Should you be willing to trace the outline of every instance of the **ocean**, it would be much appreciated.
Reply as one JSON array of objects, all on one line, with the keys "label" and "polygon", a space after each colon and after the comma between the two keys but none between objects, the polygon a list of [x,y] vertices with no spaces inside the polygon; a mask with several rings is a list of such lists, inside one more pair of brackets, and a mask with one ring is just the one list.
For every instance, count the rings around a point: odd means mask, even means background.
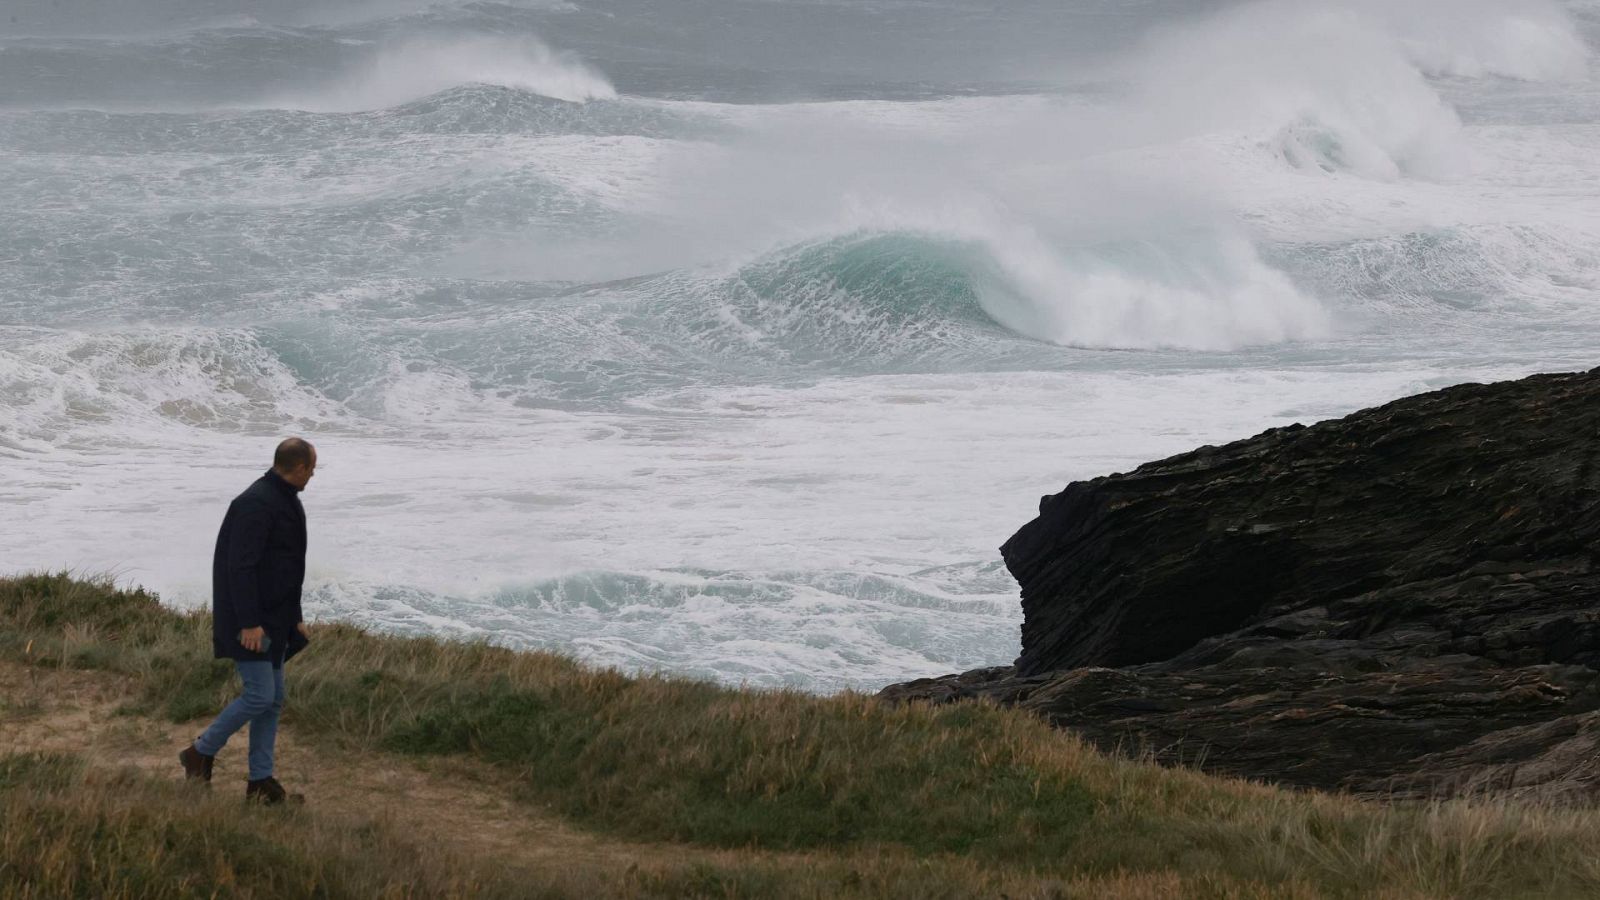
[{"label": "ocean", "polygon": [[1308,423],[1434,387],[1600,365],[1600,3],[1595,0],[1265,0],[574,0],[6,0],[0,4],[0,572],[69,568],[147,586],[181,609],[208,605],[211,545],[227,501],[265,468],[278,438],[299,433],[319,446],[319,473],[304,496],[311,527],[306,609],[313,618],[561,651],[600,665],[827,693],[1012,661],[1018,650],[1018,594],[996,548],[1065,483],[1295,422]]}]

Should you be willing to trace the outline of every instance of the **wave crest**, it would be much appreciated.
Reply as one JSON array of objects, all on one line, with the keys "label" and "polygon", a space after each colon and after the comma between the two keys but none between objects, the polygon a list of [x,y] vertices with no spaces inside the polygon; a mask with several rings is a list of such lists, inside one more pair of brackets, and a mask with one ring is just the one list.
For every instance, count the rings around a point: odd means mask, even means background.
[{"label": "wave crest", "polygon": [[1023,335],[1061,345],[1114,349],[1175,349],[1222,351],[1322,337],[1330,330],[1330,319],[1319,302],[1298,289],[1288,277],[1266,264],[1248,239],[1227,232],[1194,232],[1162,240],[1129,241],[1075,248],[1053,248],[1027,232],[988,247],[994,264],[977,279],[979,303],[996,321]]},{"label": "wave crest", "polygon": [[172,426],[234,432],[275,431],[287,425],[318,428],[339,418],[337,405],[303,385],[283,361],[245,332],[186,329],[171,331],[141,330],[117,333],[52,332],[27,336],[20,347],[0,350],[0,394],[10,398],[11,417],[0,425],[0,441],[22,447],[37,441],[54,442],[69,433],[100,428],[125,440],[136,422],[144,431]]},{"label": "wave crest", "polygon": [[350,112],[389,108],[467,84],[488,84],[527,92],[557,100],[579,103],[600,99],[615,99],[618,93],[607,78],[569,52],[556,50],[533,38],[471,37],[414,39],[387,46],[365,65],[343,81],[306,96],[276,98],[270,105],[321,112]]},{"label": "wave crest", "polygon": [[1381,22],[1396,38],[1412,62],[1428,74],[1475,78],[1497,76],[1529,81],[1576,81],[1588,78],[1590,50],[1566,10],[1548,0],[1417,0],[1402,3],[1391,0],[1347,0],[1352,7]]},{"label": "wave crest", "polygon": [[882,365],[966,352],[998,362],[1006,353],[1001,344],[1016,338],[1077,348],[1226,350],[1318,337],[1329,330],[1329,319],[1321,305],[1264,262],[1245,238],[1221,232],[1184,233],[1164,239],[1059,248],[1029,229],[1019,227],[986,233],[864,232],[788,248],[687,293],[698,309],[689,319],[688,338],[720,354],[776,356],[791,363],[869,361]]},{"label": "wave crest", "polygon": [[1351,7],[1321,7],[1291,0],[1271,0],[1237,8],[1165,33],[1148,45],[1139,78],[1159,115],[1201,133],[1222,128],[1257,135],[1290,164],[1389,180],[1408,175],[1443,178],[1467,168],[1460,119],[1406,54],[1389,25]]}]

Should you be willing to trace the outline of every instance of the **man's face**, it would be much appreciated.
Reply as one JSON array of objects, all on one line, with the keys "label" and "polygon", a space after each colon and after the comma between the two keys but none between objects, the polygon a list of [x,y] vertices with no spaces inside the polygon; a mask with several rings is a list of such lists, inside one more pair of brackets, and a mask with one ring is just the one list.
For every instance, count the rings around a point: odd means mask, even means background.
[{"label": "man's face", "polygon": [[284,480],[299,489],[303,490],[314,475],[317,462],[316,452],[313,447],[311,454],[311,458],[308,464],[298,467],[283,475]]}]

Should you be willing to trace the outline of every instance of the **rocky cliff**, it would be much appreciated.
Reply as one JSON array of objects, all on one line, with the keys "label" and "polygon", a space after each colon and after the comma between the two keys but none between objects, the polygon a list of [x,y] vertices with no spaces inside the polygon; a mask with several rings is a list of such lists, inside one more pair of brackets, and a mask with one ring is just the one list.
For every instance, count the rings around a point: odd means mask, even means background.
[{"label": "rocky cliff", "polygon": [[1279,428],[1227,446],[1205,448],[1121,474],[1073,484],[1040,503],[1040,514],[1003,545],[1004,559],[1022,587],[1022,652],[1015,665],[892,686],[882,693],[890,700],[985,698],[1030,709],[1104,747],[1149,751],[1159,759],[1299,786],[1408,797],[1483,792],[1567,801],[1600,798],[1600,373],[1539,376],[1511,383],[1457,386],[1308,427]]}]

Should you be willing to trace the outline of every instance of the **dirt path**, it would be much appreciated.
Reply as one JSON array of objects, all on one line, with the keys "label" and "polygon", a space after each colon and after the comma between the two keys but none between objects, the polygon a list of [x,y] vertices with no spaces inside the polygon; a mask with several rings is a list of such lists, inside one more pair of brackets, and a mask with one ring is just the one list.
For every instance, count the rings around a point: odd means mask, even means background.
[{"label": "dirt path", "polygon": [[[316,813],[363,821],[388,818],[433,843],[498,866],[538,869],[592,861],[620,867],[692,860],[727,861],[739,854],[675,845],[637,844],[608,839],[578,830],[530,805],[512,800],[491,773],[473,774],[465,761],[431,760],[424,763],[393,756],[377,757],[384,765],[371,765],[375,757],[345,758],[309,747],[288,726],[279,730],[277,776],[292,791],[303,792]],[[182,779],[176,753],[192,740],[204,722],[178,724],[116,712],[130,697],[117,678],[107,673],[45,669],[0,661],[0,752],[59,751],[79,754],[94,764],[135,767],[159,778]],[[244,793],[247,734],[241,730],[218,756],[212,790]]]}]

